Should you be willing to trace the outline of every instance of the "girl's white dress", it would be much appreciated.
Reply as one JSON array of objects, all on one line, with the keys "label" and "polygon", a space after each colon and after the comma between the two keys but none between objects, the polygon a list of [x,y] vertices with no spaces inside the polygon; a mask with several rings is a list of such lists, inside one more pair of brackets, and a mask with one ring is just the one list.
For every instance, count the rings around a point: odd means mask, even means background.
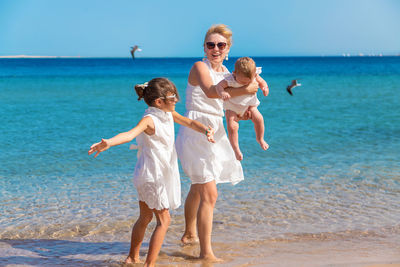
[{"label": "girl's white dress", "polygon": [[149,208],[158,210],[165,209],[175,209],[179,207],[181,203],[181,191],[180,178],[177,160],[177,156],[174,143],[174,122],[171,112],[164,112],[163,110],[153,107],[149,107],[145,112],[143,117],[150,116],[154,122],[155,128],[155,133],[150,136],[143,132],[136,139],[139,148],[138,155],[138,159],[135,168],[133,181],[138,193],[139,200],[145,202]]},{"label": "girl's white dress", "polygon": [[[249,106],[253,106],[257,107],[260,103],[258,99],[256,94],[252,94],[254,95],[244,95],[233,97],[224,102],[223,105],[225,110],[230,110],[234,111],[237,115],[243,116],[246,111],[248,110]],[[237,82],[234,77],[233,74],[229,73],[224,76],[224,77],[229,87],[231,87],[235,88],[243,86],[243,85]],[[261,74],[261,67],[257,67],[256,72],[257,74]]]},{"label": "girl's white dress", "polygon": [[[226,134],[223,122],[223,104],[221,99],[208,98],[203,91],[200,86],[194,86],[188,83],[186,91],[186,111],[185,116],[191,119],[199,121],[207,126],[210,125],[215,131],[214,137],[215,143],[208,142],[203,133],[196,132],[186,127],[181,126],[177,137],[176,144],[178,155],[183,169],[186,175],[190,177],[192,184],[203,184],[214,180],[218,183],[225,183],[229,182],[235,184],[243,180],[243,171],[240,162],[236,159],[232,148]],[[225,72],[215,72],[208,61],[205,61],[209,69],[213,84],[216,84],[224,78],[224,75],[229,73],[224,66]]]}]

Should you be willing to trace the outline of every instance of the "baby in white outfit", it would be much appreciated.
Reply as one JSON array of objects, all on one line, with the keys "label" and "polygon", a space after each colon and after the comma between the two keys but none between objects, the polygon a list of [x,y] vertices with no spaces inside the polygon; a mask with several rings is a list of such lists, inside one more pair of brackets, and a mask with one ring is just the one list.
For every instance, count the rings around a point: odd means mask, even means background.
[{"label": "baby in white outfit", "polygon": [[230,87],[239,87],[250,84],[255,78],[263,92],[264,96],[268,95],[269,91],[267,83],[259,75],[261,72],[261,67],[256,67],[254,60],[248,57],[241,57],[235,63],[235,69],[232,74],[227,74],[224,79],[216,85],[216,90],[219,95],[224,101],[224,106],[230,143],[235,153],[237,160],[242,160],[243,156],[240,150],[238,140],[239,119],[244,115],[247,110],[251,113],[251,120],[253,121],[256,134],[256,138],[262,149],[265,150],[270,146],[264,141],[264,120],[262,115],[257,108],[260,103],[256,95],[244,95],[235,97],[231,97],[229,93],[225,91],[225,88]]}]

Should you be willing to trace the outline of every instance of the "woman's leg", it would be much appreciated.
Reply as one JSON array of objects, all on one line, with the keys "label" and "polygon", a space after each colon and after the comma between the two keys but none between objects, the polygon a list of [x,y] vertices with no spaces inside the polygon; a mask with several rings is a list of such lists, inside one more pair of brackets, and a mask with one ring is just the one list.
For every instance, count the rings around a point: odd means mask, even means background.
[{"label": "woman's leg", "polygon": [[213,212],[218,195],[217,189],[215,181],[214,181],[203,184],[198,184],[192,185],[199,194],[200,196],[200,203],[197,215],[197,225],[199,237],[200,245],[200,258],[208,260],[217,260],[213,252],[211,242],[211,237],[213,222]]},{"label": "woman's leg", "polygon": [[226,117],[227,127],[229,140],[235,154],[237,160],[239,160],[239,161],[243,159],[243,156],[240,150],[238,141],[238,137],[239,123],[238,124],[239,119],[237,115],[234,111],[228,110],[227,109],[225,113]]},{"label": "woman's leg", "polygon": [[264,120],[262,115],[257,108],[253,106],[249,108],[249,109],[251,113],[251,118],[253,122],[256,135],[256,139],[257,141],[260,145],[263,150],[267,150],[269,147],[269,145],[265,142],[264,137]]},{"label": "woman's leg", "polygon": [[198,243],[197,226],[196,221],[197,223],[197,214],[200,203],[200,196],[198,192],[194,189],[193,190],[193,185],[192,185],[185,201],[184,211],[185,221],[185,231],[181,239],[182,243],[186,245],[187,244],[191,244]]},{"label": "woman's leg", "polygon": [[155,266],[156,260],[158,256],[160,250],[162,246],[163,241],[171,220],[170,218],[170,214],[168,209],[165,209],[161,210],[153,210],[157,220],[157,224],[155,229],[151,237],[149,245],[149,248],[146,260],[144,266]]},{"label": "woman's leg", "polygon": [[139,217],[135,223],[132,230],[130,251],[125,263],[136,263],[140,262],[139,255],[140,249],[144,236],[147,226],[151,221],[153,216],[153,212],[149,208],[145,202],[139,201],[140,212],[140,216]]}]

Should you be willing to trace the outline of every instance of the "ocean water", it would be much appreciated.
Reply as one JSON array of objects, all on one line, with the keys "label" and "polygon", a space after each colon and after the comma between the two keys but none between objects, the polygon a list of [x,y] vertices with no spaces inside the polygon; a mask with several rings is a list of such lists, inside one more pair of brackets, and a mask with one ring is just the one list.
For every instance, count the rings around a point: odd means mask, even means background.
[{"label": "ocean water", "polygon": [[[219,196],[214,215],[213,245],[216,254],[226,261],[215,266],[360,266],[364,263],[400,261],[400,57],[291,57],[285,58],[255,58],[257,65],[263,67],[262,77],[269,83],[270,91],[268,98],[258,94],[261,104],[259,108],[265,119],[266,139],[271,148],[263,152],[256,142],[252,122],[240,121],[239,139],[244,158],[242,162],[246,180],[235,186],[224,184],[218,186]],[[146,107],[144,101],[138,101],[133,86],[156,77],[167,77],[175,83],[181,96],[176,110],[183,114],[187,77],[195,58],[129,59],[0,59],[0,266],[15,264],[38,266],[119,266],[129,250],[131,228],[139,213],[136,192],[131,180],[137,155],[127,144],[112,148],[95,159],[86,153],[92,143],[135,127]],[[184,229],[183,206],[171,212],[173,219],[158,261],[163,266],[204,266],[192,259],[198,255],[198,247],[180,247],[179,241]],[[190,186],[190,180],[181,172],[183,202]],[[285,91],[292,79],[298,79],[302,86],[293,89],[293,97]],[[141,248],[144,258],[154,221]],[[233,58],[225,65],[233,71]]]}]

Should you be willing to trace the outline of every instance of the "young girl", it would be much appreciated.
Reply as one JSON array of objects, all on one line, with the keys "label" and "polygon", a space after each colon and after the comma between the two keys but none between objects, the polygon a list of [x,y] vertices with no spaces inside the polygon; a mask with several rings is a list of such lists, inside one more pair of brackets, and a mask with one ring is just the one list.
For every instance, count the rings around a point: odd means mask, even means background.
[{"label": "young girl", "polygon": [[220,97],[224,100],[224,104],[229,140],[234,151],[237,160],[242,160],[243,156],[240,150],[238,140],[239,117],[242,117],[247,110],[250,111],[256,134],[256,140],[264,151],[270,146],[264,141],[264,120],[262,114],[258,111],[257,107],[260,103],[256,95],[247,95],[232,97],[229,93],[225,91],[225,88],[230,87],[235,88],[250,84],[254,80],[256,80],[263,92],[264,96],[268,96],[269,90],[267,84],[259,75],[261,72],[261,67],[257,68],[254,60],[248,57],[241,57],[235,63],[235,69],[232,74],[225,75],[224,79],[216,85],[216,90]]},{"label": "young girl", "polygon": [[214,142],[213,129],[195,121],[182,116],[175,111],[175,104],[179,97],[175,85],[166,78],[154,78],[148,84],[136,85],[135,89],[140,99],[144,98],[149,107],[145,112],[144,116],[134,128],[126,132],[121,133],[109,139],[103,139],[98,143],[93,144],[88,153],[90,155],[96,152],[95,157],[100,153],[114,146],[129,142],[136,137],[139,149],[137,162],[134,173],[134,184],[138,192],[140,215],[132,229],[131,246],[130,251],[125,263],[139,263],[139,250],[144,237],[145,231],[154,214],[157,220],[157,225],[151,237],[146,261],[144,266],[154,266],[170,221],[169,209],[177,209],[181,203],[180,179],[174,141],[174,122],[206,134],[207,141]]}]

